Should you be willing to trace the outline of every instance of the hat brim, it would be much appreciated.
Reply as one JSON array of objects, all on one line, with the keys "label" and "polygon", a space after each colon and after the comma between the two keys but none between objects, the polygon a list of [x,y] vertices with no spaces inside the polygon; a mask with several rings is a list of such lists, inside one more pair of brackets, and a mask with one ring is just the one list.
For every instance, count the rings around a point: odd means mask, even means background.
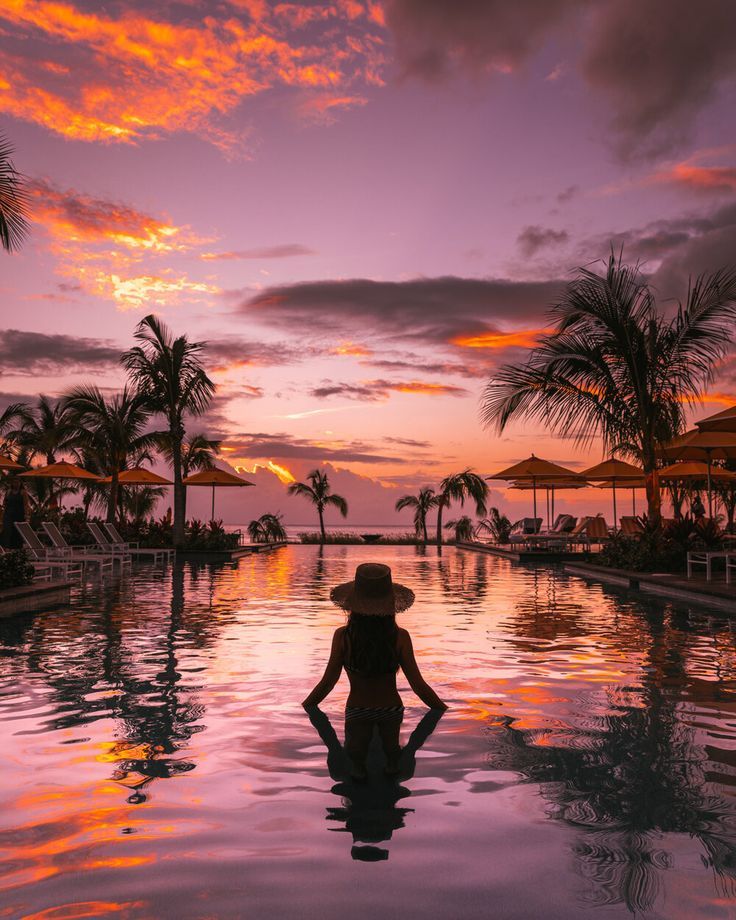
[{"label": "hat brim", "polygon": [[393,583],[391,594],[381,598],[369,598],[355,593],[355,580],[335,586],[330,593],[330,600],[337,606],[347,611],[362,615],[387,616],[402,612],[410,608],[415,600],[415,594],[411,589],[401,584]]}]

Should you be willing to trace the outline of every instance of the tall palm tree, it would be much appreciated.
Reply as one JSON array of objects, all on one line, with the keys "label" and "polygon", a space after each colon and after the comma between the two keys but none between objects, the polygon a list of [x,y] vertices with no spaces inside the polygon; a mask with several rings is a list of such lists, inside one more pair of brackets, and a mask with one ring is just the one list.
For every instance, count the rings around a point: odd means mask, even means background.
[{"label": "tall palm tree", "polygon": [[287,491],[291,495],[300,495],[308,499],[314,504],[318,511],[322,544],[326,542],[326,535],[323,514],[325,507],[330,505],[338,508],[342,516],[347,517],[348,507],[346,500],[341,496],[332,493],[327,474],[315,469],[306,476],[308,483],[296,482],[290,484]]},{"label": "tall palm tree", "polygon": [[186,415],[200,416],[205,412],[217,388],[205,371],[201,358],[206,343],[189,341],[185,334],[174,338],[171,332],[154,314],[145,317],[136,328],[135,338],[141,343],[122,354],[121,361],[141,393],[146,396],[152,409],[166,418],[170,440],[174,486],[173,539],[175,548],[181,546],[184,540],[185,505],[182,469],[182,447],[186,431],[184,423]]},{"label": "tall palm tree", "polygon": [[[181,449],[181,462],[182,478],[185,479],[193,473],[201,470],[214,468],[221,441],[209,439],[203,434],[197,434],[182,442]],[[168,432],[163,432],[158,435],[157,447],[169,465],[173,467],[173,451],[171,438]],[[184,485],[183,517],[186,521],[187,487]]]},{"label": "tall palm tree", "polygon": [[736,267],[701,276],[691,285],[684,303],[669,317],[657,307],[652,290],[637,265],[628,266],[612,253],[602,274],[582,268],[549,313],[555,328],[531,351],[527,363],[503,365],[486,385],[481,412],[482,423],[502,431],[509,421],[524,418],[542,422],[554,432],[587,444],[600,435],[607,453],[620,453],[641,464],[645,474],[649,518],[655,522],[661,521],[661,498],[657,468],[659,447],[684,429],[686,408],[699,400],[713,376],[716,364],[728,351],[736,314]]},{"label": "tall palm tree", "polygon": [[15,169],[12,161],[13,147],[4,136],[0,133],[0,245],[8,253],[18,249],[28,233],[28,196],[23,178]]},{"label": "tall palm tree", "polygon": [[153,412],[144,393],[129,390],[127,386],[107,400],[98,387],[84,384],[74,388],[67,393],[63,401],[74,430],[72,442],[75,447],[95,459],[100,470],[111,477],[106,518],[110,523],[115,520],[119,499],[119,473],[126,468],[131,457],[139,455],[154,445],[155,435],[145,430]]},{"label": "tall palm tree", "polygon": [[428,542],[428,538],[426,521],[427,515],[431,509],[437,505],[438,500],[433,489],[425,487],[420,489],[417,495],[406,495],[397,500],[394,508],[398,511],[408,508],[412,508],[414,512],[413,520],[416,537],[422,537],[425,544]]},{"label": "tall palm tree", "polygon": [[452,501],[459,501],[462,507],[467,498],[475,503],[476,512],[480,517],[486,513],[486,500],[488,493],[488,487],[484,479],[469,468],[461,472],[447,476],[442,480],[437,498],[437,544],[442,545],[442,522],[444,509],[449,506]]}]

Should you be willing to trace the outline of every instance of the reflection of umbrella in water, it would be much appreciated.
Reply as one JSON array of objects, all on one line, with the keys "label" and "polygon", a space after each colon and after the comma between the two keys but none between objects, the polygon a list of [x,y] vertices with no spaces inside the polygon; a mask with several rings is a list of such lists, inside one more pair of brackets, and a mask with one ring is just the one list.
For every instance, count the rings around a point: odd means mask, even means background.
[{"label": "reflection of umbrella in water", "polygon": [[48,478],[52,480],[81,481],[91,481],[100,482],[102,478],[74,464],[66,462],[56,462],[43,467],[19,474],[21,478]]},{"label": "reflection of umbrella in water", "polygon": [[617,514],[616,487],[617,483],[625,485],[642,480],[643,470],[633,465],[612,457],[586,470],[582,474],[586,479],[611,485],[613,497],[613,525],[614,533],[617,529]]},{"label": "reflection of umbrella in water", "polygon": [[214,520],[215,498],[215,489],[219,487],[240,487],[253,486],[254,484],[239,477],[227,471],[216,468],[212,468],[198,472],[187,477],[183,480],[183,484],[187,486],[211,486],[212,490],[212,498],[211,519]]},{"label": "reflection of umbrella in water", "polygon": [[718,431],[693,429],[674,439],[664,446],[660,451],[660,455],[668,460],[695,461],[704,461],[707,465],[706,478],[708,498],[709,516],[712,517],[712,481],[713,477],[712,460],[723,460],[736,458],[736,433],[731,433],[727,431]]},{"label": "reflection of umbrella in water", "polygon": [[537,516],[537,508],[536,491],[538,483],[554,481],[582,481],[580,476],[573,471],[552,462],[536,457],[532,454],[529,458],[487,477],[488,480],[502,480],[524,482],[531,483],[534,497],[533,502],[535,520]]},{"label": "reflection of umbrella in water", "polygon": [[[514,482],[510,488],[522,491],[530,491],[536,488],[544,488],[547,493],[547,528],[550,529],[550,520],[554,521],[555,513],[555,492],[561,490],[575,490],[584,488],[589,484],[583,481],[561,481],[541,481],[534,484],[522,481]],[[551,495],[551,512],[550,509],[550,493]]]}]

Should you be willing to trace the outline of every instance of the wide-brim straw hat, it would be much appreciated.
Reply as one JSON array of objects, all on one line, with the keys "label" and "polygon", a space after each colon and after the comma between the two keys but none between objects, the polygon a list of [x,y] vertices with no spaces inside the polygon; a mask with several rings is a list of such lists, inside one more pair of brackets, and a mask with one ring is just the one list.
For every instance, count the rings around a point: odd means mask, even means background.
[{"label": "wide-brim straw hat", "polygon": [[407,587],[393,582],[390,566],[378,563],[364,563],[357,566],[354,580],[338,585],[331,590],[330,597],[331,601],[343,609],[357,614],[369,616],[390,616],[408,609],[414,603],[415,593]]}]

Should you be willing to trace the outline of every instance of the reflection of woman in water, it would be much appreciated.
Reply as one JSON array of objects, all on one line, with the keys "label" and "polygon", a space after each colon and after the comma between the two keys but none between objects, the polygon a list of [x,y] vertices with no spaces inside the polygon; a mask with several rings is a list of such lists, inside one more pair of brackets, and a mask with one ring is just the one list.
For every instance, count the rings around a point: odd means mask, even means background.
[{"label": "reflection of woman in water", "polygon": [[408,608],[414,603],[414,594],[410,589],[392,582],[390,567],[382,564],[366,563],[358,566],[353,581],[335,587],[330,595],[333,602],[349,612],[347,624],[335,631],[329,660],[323,677],[303,702],[305,708],[318,705],[333,690],[344,666],[351,684],[345,712],[345,745],[352,762],[352,776],[357,779],[366,779],[366,757],[374,729],[378,731],[387,761],[386,773],[398,773],[400,755],[399,732],[403,716],[403,705],[396,686],[396,675],[400,666],[412,689],[428,707],[444,711],[447,707],[422,677],[416,662],[409,632],[396,624],[395,614]]}]

